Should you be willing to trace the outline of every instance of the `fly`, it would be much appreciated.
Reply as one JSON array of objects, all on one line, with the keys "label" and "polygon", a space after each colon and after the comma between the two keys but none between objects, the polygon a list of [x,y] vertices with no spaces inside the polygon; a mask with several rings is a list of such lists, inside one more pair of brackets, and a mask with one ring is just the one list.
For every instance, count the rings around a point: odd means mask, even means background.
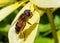
[{"label": "fly", "polygon": [[29,11],[31,10],[25,10],[23,14],[18,18],[15,28],[17,34],[19,34],[22,30],[23,32],[24,27],[26,26],[26,22],[28,22],[30,24],[32,24],[27,21],[30,20],[28,19],[32,17],[32,12]]}]

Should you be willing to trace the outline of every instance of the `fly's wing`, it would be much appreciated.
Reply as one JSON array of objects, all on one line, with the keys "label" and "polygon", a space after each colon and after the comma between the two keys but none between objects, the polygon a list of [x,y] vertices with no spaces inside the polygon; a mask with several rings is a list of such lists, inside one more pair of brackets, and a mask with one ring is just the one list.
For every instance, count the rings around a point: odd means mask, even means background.
[{"label": "fly's wing", "polygon": [[26,21],[21,21],[20,24],[20,31],[24,31],[23,30],[26,25]]}]

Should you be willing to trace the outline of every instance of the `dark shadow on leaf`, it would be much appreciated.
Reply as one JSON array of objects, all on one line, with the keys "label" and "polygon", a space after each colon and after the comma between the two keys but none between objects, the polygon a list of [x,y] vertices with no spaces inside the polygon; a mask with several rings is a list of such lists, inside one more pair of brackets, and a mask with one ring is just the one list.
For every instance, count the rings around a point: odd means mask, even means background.
[{"label": "dark shadow on leaf", "polygon": [[40,22],[40,24],[48,24],[49,22],[48,18],[46,13],[43,13],[45,14],[41,17]]},{"label": "dark shadow on leaf", "polygon": [[0,41],[4,42],[2,43],[7,43],[8,41],[8,36],[7,38],[8,35],[7,34],[9,33],[3,32],[0,31]]},{"label": "dark shadow on leaf", "polygon": [[59,8],[54,12],[53,13],[54,18],[56,14],[57,15],[60,17],[60,8]]}]

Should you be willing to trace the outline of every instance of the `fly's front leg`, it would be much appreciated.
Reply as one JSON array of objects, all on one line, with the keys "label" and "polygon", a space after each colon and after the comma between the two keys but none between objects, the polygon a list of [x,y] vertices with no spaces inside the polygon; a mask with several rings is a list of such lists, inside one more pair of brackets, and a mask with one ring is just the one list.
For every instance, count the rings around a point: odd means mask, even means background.
[{"label": "fly's front leg", "polygon": [[[26,22],[31,25],[33,25],[29,22]],[[40,23],[35,23],[38,24]]]},{"label": "fly's front leg", "polygon": [[29,22],[26,22],[31,25],[33,25]]}]

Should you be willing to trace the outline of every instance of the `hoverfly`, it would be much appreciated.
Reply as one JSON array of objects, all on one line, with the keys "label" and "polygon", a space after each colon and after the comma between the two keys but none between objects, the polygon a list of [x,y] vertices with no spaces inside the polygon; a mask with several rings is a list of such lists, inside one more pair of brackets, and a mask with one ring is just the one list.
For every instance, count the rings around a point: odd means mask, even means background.
[{"label": "hoverfly", "polygon": [[28,22],[28,19],[32,17],[32,12],[29,10],[25,10],[23,14],[18,18],[15,28],[17,34],[21,32],[24,28],[26,24],[27,21],[29,24],[32,24]]}]

